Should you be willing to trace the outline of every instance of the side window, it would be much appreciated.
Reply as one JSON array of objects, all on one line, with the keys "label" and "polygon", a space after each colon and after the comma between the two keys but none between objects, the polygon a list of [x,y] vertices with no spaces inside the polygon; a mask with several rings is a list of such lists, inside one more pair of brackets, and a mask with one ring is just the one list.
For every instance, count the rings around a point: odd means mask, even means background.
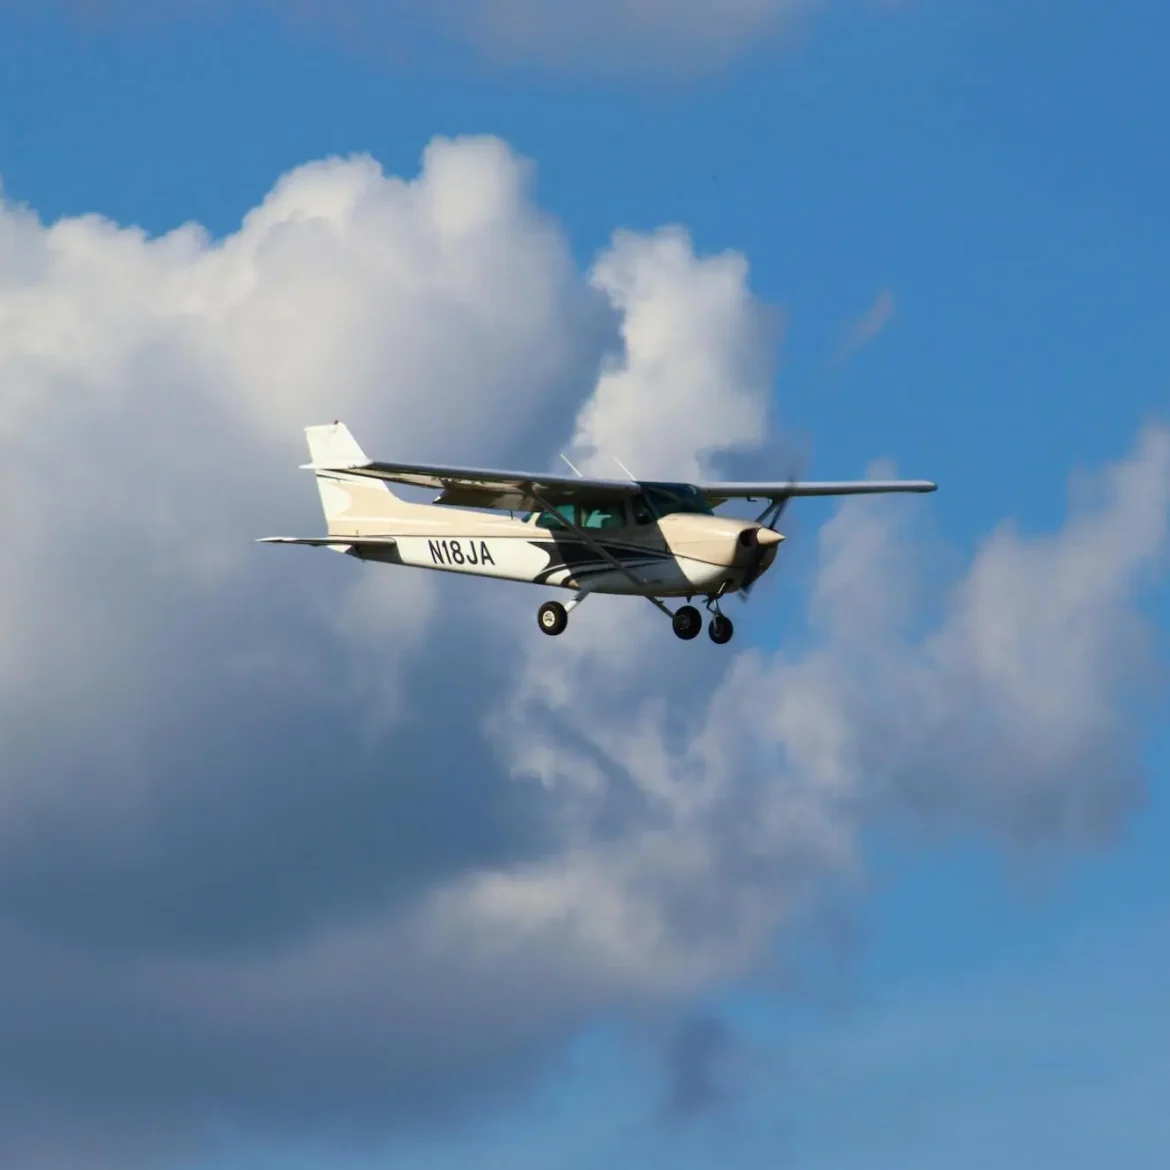
[{"label": "side window", "polygon": [[587,529],[599,529],[606,530],[619,529],[625,526],[625,509],[622,503],[611,505],[605,505],[596,507],[582,506],[581,527]]},{"label": "side window", "polygon": [[567,524],[573,524],[577,522],[575,513],[577,507],[573,504],[563,504],[557,506],[553,511],[540,513],[536,521],[537,526],[549,529],[567,529]]},{"label": "side window", "polygon": [[632,498],[632,511],[634,523],[638,525],[645,525],[654,523],[656,518],[645,496],[638,494]]}]

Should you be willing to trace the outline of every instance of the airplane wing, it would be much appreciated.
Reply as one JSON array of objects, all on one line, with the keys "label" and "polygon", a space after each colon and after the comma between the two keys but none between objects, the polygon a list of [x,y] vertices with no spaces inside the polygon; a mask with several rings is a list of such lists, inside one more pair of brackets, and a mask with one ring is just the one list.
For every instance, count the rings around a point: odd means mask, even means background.
[{"label": "airplane wing", "polygon": [[933,492],[938,488],[934,482],[921,480],[864,480],[860,481],[793,481],[730,483],[704,483],[697,486],[712,508],[733,499],[767,499],[779,501],[795,497],[888,493],[893,492]]},{"label": "airplane wing", "polygon": [[378,479],[441,491],[435,504],[455,506],[523,510],[535,509],[544,506],[533,494],[553,505],[585,500],[594,503],[617,500],[638,490],[638,485],[630,481],[594,479],[562,475],[375,461],[347,465],[303,464],[308,469]]},{"label": "airplane wing", "polygon": [[[592,503],[614,502],[643,489],[644,484],[628,480],[598,479],[565,475],[367,460],[350,462],[314,463],[302,465],[306,469],[349,476],[360,476],[440,491],[434,503],[442,505],[520,510],[540,509],[548,505],[585,501]],[[933,492],[937,485],[928,481],[866,481],[708,483],[696,485],[712,508],[733,499],[767,499],[778,501],[797,496],[820,496],[888,492]]]}]

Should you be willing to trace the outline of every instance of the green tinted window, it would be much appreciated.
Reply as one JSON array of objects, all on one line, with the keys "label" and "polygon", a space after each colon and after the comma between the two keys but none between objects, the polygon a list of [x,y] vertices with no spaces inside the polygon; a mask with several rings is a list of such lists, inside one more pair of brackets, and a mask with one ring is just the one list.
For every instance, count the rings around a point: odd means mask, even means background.
[{"label": "green tinted window", "polygon": [[540,513],[536,521],[537,526],[549,529],[563,529],[571,525],[577,525],[576,504],[559,504],[553,511]]},{"label": "green tinted window", "polygon": [[625,510],[623,504],[619,503],[593,507],[582,505],[581,510],[581,517],[580,526],[585,529],[618,529],[625,526]]}]

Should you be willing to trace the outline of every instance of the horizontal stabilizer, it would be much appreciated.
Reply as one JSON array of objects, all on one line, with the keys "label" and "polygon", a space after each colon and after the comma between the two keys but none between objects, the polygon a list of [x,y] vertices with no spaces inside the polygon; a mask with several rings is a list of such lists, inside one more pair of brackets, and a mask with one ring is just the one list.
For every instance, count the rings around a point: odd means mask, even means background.
[{"label": "horizontal stabilizer", "polygon": [[336,536],[322,537],[307,537],[303,538],[277,536],[273,537],[258,538],[257,543],[276,543],[325,547],[337,547],[342,548],[354,545],[366,545],[393,546],[397,543],[393,537],[348,537],[340,538]]},{"label": "horizontal stabilizer", "polygon": [[275,537],[259,538],[258,543],[272,543],[322,547],[350,556],[359,560],[397,564],[402,562],[394,537],[382,536],[334,536],[321,537]]}]

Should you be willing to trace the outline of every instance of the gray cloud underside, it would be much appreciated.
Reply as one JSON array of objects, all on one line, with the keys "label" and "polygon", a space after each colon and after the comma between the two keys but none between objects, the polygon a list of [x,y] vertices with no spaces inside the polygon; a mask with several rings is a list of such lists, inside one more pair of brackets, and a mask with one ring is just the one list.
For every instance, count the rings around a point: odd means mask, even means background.
[{"label": "gray cloud underside", "polygon": [[[684,231],[617,235],[586,274],[575,270],[563,234],[528,196],[529,166],[494,139],[433,142],[415,179],[386,177],[370,159],[326,160],[287,174],[230,238],[214,241],[195,225],[154,240],[95,216],[46,225],[18,206],[0,209],[0,525],[0,719],[6,747],[0,799],[0,1161],[25,1166],[164,1165],[221,1123],[276,1140],[301,1133],[378,1135],[521,1086],[582,1024],[606,1014],[690,1014],[711,990],[760,970],[795,919],[862,873],[858,830],[878,819],[973,832],[1016,846],[1106,842],[1141,797],[1139,716],[1158,663],[1140,605],[1163,565],[1170,489],[1170,431],[1150,425],[1056,532],[1029,536],[998,526],[942,594],[921,597],[941,558],[922,522],[929,500],[852,501],[819,534],[806,652],[732,651],[678,643],[648,606],[591,598],[560,640],[541,638],[531,617],[539,592],[355,564],[327,553],[254,546],[258,534],[320,531],[316,494],[303,472],[302,425],[342,416],[378,455],[547,465],[563,447],[597,467],[613,452],[648,474],[705,472],[729,451],[770,451],[776,315],[753,296],[742,256],[696,256]],[[680,1051],[678,1094],[714,1092],[701,1053]]]}]

